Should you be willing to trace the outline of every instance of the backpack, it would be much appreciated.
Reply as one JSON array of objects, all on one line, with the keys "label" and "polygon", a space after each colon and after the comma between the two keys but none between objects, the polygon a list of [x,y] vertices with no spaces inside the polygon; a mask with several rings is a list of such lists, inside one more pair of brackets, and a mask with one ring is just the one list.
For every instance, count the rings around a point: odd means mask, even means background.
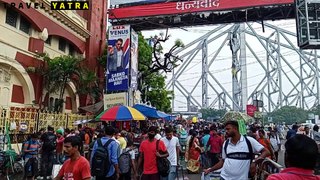
[{"label": "backpack", "polygon": [[86,141],[85,140],[85,135],[86,133],[85,132],[81,130],[79,134],[80,137],[82,142]]},{"label": "backpack", "polygon": [[46,140],[45,140],[43,145],[43,149],[49,151],[54,151],[56,148],[57,143],[57,139],[56,135],[55,135],[52,133],[47,133]]},{"label": "backpack", "polygon": [[118,164],[120,171],[121,175],[122,174],[128,173],[131,169],[131,158],[130,151],[132,151],[132,149],[131,149],[127,151],[122,153],[119,158],[118,160]]},{"label": "backpack", "polygon": [[250,160],[250,165],[254,157],[254,155],[251,143],[247,137],[245,136],[244,136],[246,143],[248,147],[249,152],[236,152],[230,153],[228,154],[227,152],[227,148],[229,143],[229,139],[226,140],[224,148],[225,153],[227,158],[233,159],[244,160]]},{"label": "backpack", "polygon": [[[167,177],[169,175],[170,167],[171,166],[170,162],[166,157],[164,158],[157,157],[157,163],[158,173],[163,177]],[[157,140],[156,145],[156,150],[158,153],[159,149],[159,141],[161,140]],[[159,153],[161,153],[160,151]]]},{"label": "backpack", "polygon": [[[229,139],[227,139],[225,143],[224,150],[225,153],[227,158],[241,160],[250,160],[250,165],[251,165],[253,158],[254,160],[254,155],[252,145],[248,138],[245,136],[244,136],[246,143],[248,147],[249,152],[236,152],[227,154],[227,148],[229,143]],[[252,177],[250,170],[249,168],[248,176],[249,178]]]},{"label": "backpack", "polygon": [[181,146],[185,146],[187,142],[188,135],[187,131],[183,129],[183,130],[179,132],[179,142]]},{"label": "backpack", "polygon": [[96,151],[93,156],[92,160],[91,171],[92,175],[95,176],[104,177],[109,171],[111,166],[108,149],[109,144],[113,141],[115,140],[111,139],[109,139],[103,146],[101,139],[98,139],[97,141],[98,147]]}]

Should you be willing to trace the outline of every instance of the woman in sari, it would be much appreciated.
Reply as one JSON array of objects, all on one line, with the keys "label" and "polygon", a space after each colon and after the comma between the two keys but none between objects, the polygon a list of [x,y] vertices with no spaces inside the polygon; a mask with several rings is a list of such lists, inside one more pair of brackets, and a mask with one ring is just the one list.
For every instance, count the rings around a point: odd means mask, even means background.
[{"label": "woman in sari", "polygon": [[197,132],[193,130],[189,130],[191,131],[190,133],[191,137],[189,140],[187,144],[186,150],[186,154],[187,168],[188,172],[193,173],[199,173],[200,163],[200,157],[201,149],[199,141],[197,137]]}]

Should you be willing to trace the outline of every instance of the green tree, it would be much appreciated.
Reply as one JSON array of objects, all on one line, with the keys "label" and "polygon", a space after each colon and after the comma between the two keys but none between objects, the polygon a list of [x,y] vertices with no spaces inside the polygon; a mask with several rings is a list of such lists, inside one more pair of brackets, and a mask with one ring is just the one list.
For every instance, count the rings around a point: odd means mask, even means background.
[{"label": "green tree", "polygon": [[268,117],[272,117],[274,123],[275,122],[285,122],[288,124],[292,124],[296,122],[301,123],[306,121],[307,120],[308,112],[301,108],[297,108],[296,106],[285,106],[281,108],[270,113],[268,113]]},{"label": "green tree", "polygon": [[30,66],[27,71],[38,73],[43,77],[44,87],[46,91],[48,98],[53,93],[57,93],[59,97],[57,102],[55,102],[54,107],[49,107],[49,111],[62,112],[62,109],[64,101],[64,96],[66,88],[68,83],[72,81],[77,85],[78,91],[77,93],[82,94],[88,94],[91,96],[96,97],[99,92],[97,88],[98,87],[95,83],[97,78],[96,79],[95,73],[88,71],[90,70],[84,69],[81,65],[82,59],[72,56],[61,56],[50,58],[49,55],[44,53],[45,54],[40,54],[36,57],[43,59],[44,61],[43,66],[35,68]]},{"label": "green tree", "polygon": [[85,68],[83,68],[79,77],[77,85],[77,93],[80,95],[88,95],[93,103],[93,104],[99,101],[100,98],[102,94],[101,88],[100,90],[98,83],[98,79],[95,72],[89,70]]},{"label": "green tree", "polygon": [[138,69],[139,67],[139,81],[138,88],[141,92],[142,101],[145,103],[150,102],[151,105],[155,107],[159,110],[169,113],[171,112],[171,100],[173,96],[173,92],[165,89],[165,76],[161,75],[158,70],[154,72],[149,69],[152,67],[152,57],[153,49],[148,44],[140,32],[139,34],[139,52],[138,60],[139,64]]},{"label": "green tree", "polygon": [[202,114],[202,118],[206,120],[208,120],[208,118],[215,118],[219,117],[222,118],[227,111],[226,109],[221,109],[207,108],[203,108],[205,109],[200,109],[200,111]]}]

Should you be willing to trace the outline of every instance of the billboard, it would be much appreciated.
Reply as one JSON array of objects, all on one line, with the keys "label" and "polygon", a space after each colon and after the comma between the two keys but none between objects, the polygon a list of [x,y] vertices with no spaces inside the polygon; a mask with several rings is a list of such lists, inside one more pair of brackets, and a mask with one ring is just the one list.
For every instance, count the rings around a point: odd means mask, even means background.
[{"label": "billboard", "polygon": [[125,92],[121,93],[107,94],[104,94],[104,110],[105,110],[117,105],[125,105],[129,104],[127,102],[127,93]]},{"label": "billboard", "polygon": [[129,75],[130,49],[130,25],[121,25],[119,26],[113,26],[109,27],[108,42],[108,49],[106,73],[107,83],[106,87],[107,91],[115,91],[128,90],[129,84]]},{"label": "billboard", "polygon": [[164,2],[169,1],[167,0],[110,0],[110,5],[112,6],[116,5],[129,4],[133,4],[148,3]]},{"label": "billboard", "polygon": [[253,1],[239,0],[190,0],[186,1],[162,1],[158,3],[146,4],[127,6],[119,8],[111,9],[109,15],[110,13],[109,19],[119,19],[141,17],[152,16],[165,15],[184,14],[188,14],[197,12],[216,11],[222,11],[236,9],[243,9],[251,7],[255,7],[270,6],[285,4],[293,4],[295,0],[257,0]]},{"label": "billboard", "polygon": [[132,29],[131,32],[131,65],[130,76],[131,74],[130,82],[130,86],[132,89],[133,90],[137,90],[138,86],[138,39],[139,37],[137,33]]}]

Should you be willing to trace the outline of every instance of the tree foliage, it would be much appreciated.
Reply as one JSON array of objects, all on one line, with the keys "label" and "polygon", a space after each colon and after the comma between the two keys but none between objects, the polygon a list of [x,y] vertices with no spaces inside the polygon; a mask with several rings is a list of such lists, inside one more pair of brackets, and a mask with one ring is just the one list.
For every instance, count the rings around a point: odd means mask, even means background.
[{"label": "tree foliage", "polygon": [[144,103],[148,103],[148,102],[159,110],[166,112],[171,112],[171,100],[173,95],[173,91],[167,91],[165,88],[165,76],[161,75],[158,71],[150,71],[150,67],[152,67],[152,57],[153,49],[148,44],[140,32],[139,34],[139,54],[138,58],[139,66],[138,65],[139,71],[139,83],[138,88],[142,94],[141,96]]},{"label": "tree foliage", "polygon": [[73,56],[61,56],[50,58],[48,54],[39,54],[37,57],[44,60],[43,66],[35,68],[28,68],[30,73],[30,69],[34,69],[34,72],[40,74],[43,78],[44,85],[43,83],[44,88],[47,92],[48,97],[50,97],[50,94],[55,93],[59,95],[58,101],[55,102],[54,107],[49,107],[49,111],[62,112],[62,109],[64,101],[64,96],[67,85],[71,81],[75,83],[77,87],[77,94],[87,94],[94,97],[100,96],[101,92],[98,88],[98,85],[94,82],[96,82],[97,78],[94,72],[91,72],[87,69],[80,65],[83,59]]},{"label": "tree foliage", "polygon": [[210,119],[211,118],[223,117],[224,115],[227,111],[228,110],[222,109],[206,108],[202,109],[200,111],[202,114],[202,118],[206,120]]},{"label": "tree foliage", "polygon": [[294,106],[285,106],[281,108],[270,113],[268,113],[268,117],[272,117],[274,123],[275,122],[281,122],[279,123],[286,122],[287,124],[291,124],[296,122],[301,123],[306,121],[308,117],[308,114],[309,112],[301,108],[298,108]]}]

